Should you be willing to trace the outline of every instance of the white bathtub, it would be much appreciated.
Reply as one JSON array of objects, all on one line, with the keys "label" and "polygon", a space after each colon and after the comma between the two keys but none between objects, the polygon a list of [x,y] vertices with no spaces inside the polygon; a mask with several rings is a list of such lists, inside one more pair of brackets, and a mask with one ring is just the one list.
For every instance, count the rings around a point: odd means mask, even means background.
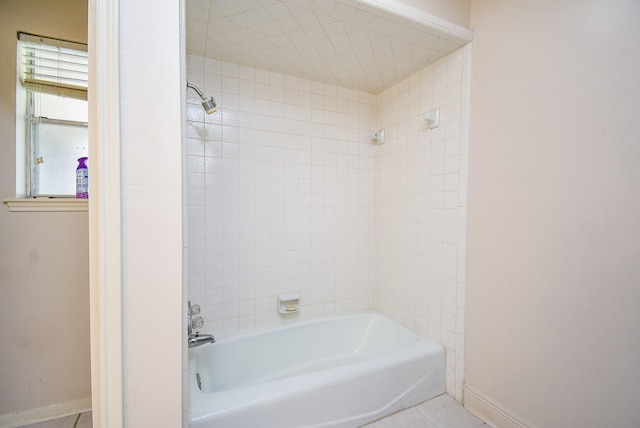
[{"label": "white bathtub", "polygon": [[[279,328],[239,336],[189,349],[189,371],[191,390],[191,428],[346,427],[356,427],[439,395],[445,391],[445,370],[444,349],[438,344],[416,334],[399,324],[379,314],[367,313],[291,323]],[[200,390],[197,381],[197,374],[202,382]]]}]

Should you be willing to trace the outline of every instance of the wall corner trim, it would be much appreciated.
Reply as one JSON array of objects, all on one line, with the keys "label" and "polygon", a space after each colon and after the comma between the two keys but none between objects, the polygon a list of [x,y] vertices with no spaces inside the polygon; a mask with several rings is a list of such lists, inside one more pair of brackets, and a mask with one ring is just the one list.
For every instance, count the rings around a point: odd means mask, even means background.
[{"label": "wall corner trim", "polygon": [[466,409],[485,422],[493,427],[506,428],[539,428],[534,424],[527,421],[520,417],[513,414],[513,413],[467,384],[464,385],[463,405]]},{"label": "wall corner trim", "polygon": [[24,411],[17,412],[8,414],[0,415],[0,426],[6,428],[22,427],[23,426],[47,421],[63,417],[86,412],[91,411],[92,407],[91,397],[51,405]]}]

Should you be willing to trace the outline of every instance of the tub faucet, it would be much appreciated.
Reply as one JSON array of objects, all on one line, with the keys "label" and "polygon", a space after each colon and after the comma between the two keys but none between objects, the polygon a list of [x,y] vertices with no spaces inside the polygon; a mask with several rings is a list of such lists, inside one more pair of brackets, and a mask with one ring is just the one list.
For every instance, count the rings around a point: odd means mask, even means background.
[{"label": "tub faucet", "polygon": [[213,335],[207,334],[200,334],[196,333],[189,336],[188,343],[188,347],[190,348],[199,346],[208,343],[215,343],[215,339]]},{"label": "tub faucet", "polygon": [[204,326],[204,320],[201,316],[197,316],[200,312],[200,305],[191,305],[191,301],[188,301],[188,347],[190,348],[199,346],[208,343],[215,343],[215,337],[210,334],[200,334],[198,330]]}]

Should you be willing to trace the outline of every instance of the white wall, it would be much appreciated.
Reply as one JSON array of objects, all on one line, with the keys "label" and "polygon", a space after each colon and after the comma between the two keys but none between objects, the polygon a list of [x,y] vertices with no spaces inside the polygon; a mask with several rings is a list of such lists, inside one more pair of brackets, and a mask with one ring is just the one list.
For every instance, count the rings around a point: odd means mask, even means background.
[{"label": "white wall", "polygon": [[[5,204],[0,209],[0,362],[0,415],[89,398],[90,392],[88,213],[37,213],[9,212]],[[16,47],[18,31],[87,43],[87,2],[68,0],[56,2],[55,6],[47,2],[29,0],[17,2],[0,2],[0,49],[3,53],[0,65],[0,198],[11,198],[16,196],[16,120],[15,113],[16,91]]]},{"label": "white wall", "polygon": [[[413,329],[441,343],[446,347],[447,375],[447,392],[461,400],[464,375],[464,318],[467,182],[470,62],[471,48],[469,44],[377,96],[378,112],[378,127],[385,129],[385,143],[377,147],[376,159],[375,262],[375,306],[395,319],[400,320]],[[424,113],[440,108],[440,126],[431,129],[423,119]]]},{"label": "white wall", "polygon": [[[122,218],[122,290],[124,427],[180,427],[183,421],[183,351],[187,343],[183,339],[182,236],[182,88],[180,27],[181,23],[181,2],[167,0],[159,2],[120,2],[120,110]],[[109,373],[117,377],[121,373]]]},{"label": "white wall", "polygon": [[218,101],[221,109],[212,115],[205,115],[195,93],[189,89],[187,111],[187,147],[190,299],[203,306],[207,331],[221,337],[237,331],[284,321],[276,312],[276,297],[280,292],[302,292],[301,312],[293,318],[308,318],[370,307],[372,302],[371,268],[373,249],[374,185],[374,147],[370,139],[375,121],[375,97],[369,94],[289,76],[212,60],[190,54],[187,63],[189,80]]},{"label": "white wall", "polygon": [[490,403],[533,425],[548,427],[639,426],[640,362],[640,263],[640,169],[636,164],[640,158],[638,104],[640,97],[640,6],[639,2],[596,0],[506,2],[487,0],[473,2],[474,57],[470,159],[466,369],[467,391],[472,391],[472,400],[464,399],[471,409],[490,418],[499,417],[488,411]]}]

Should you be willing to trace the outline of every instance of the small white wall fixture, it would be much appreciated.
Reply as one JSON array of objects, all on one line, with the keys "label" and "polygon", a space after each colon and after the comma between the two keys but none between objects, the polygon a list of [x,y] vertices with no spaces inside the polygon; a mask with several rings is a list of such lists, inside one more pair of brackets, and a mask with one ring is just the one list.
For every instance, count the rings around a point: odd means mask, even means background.
[{"label": "small white wall fixture", "polygon": [[423,118],[431,129],[438,127],[440,124],[440,111],[439,107],[425,113]]},{"label": "small white wall fixture", "polygon": [[385,135],[385,131],[383,128],[372,134],[372,140],[374,140],[375,144],[383,144],[384,142]]}]

